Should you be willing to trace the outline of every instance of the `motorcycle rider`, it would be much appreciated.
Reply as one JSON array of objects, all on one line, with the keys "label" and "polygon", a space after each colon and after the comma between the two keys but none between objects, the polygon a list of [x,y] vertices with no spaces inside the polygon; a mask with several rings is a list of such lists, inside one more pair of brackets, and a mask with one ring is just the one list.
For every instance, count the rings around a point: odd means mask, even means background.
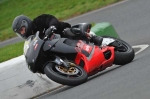
[{"label": "motorcycle rider", "polygon": [[[43,14],[33,19],[33,21],[28,17],[24,15],[20,15],[14,18],[16,19],[13,20],[12,27],[13,31],[19,36],[24,39],[27,39],[30,35],[34,35],[38,30],[40,33],[39,37],[40,35],[41,39],[45,34],[46,33],[50,32],[50,31],[52,27],[50,26],[54,26],[56,28],[55,30],[55,34],[59,34],[62,37],[68,37],[68,34],[66,33],[64,33],[68,31],[66,31],[64,32],[64,29],[69,28],[71,28],[71,25],[70,24],[66,22],[62,22],[58,20],[55,16],[48,14]],[[102,41],[102,37],[96,36],[92,36],[90,40],[91,41],[95,44],[98,45],[100,45]],[[86,38],[87,34],[86,36],[82,33],[81,32],[82,37],[78,39],[85,38]],[[58,35],[55,35],[53,36],[57,38]]]}]

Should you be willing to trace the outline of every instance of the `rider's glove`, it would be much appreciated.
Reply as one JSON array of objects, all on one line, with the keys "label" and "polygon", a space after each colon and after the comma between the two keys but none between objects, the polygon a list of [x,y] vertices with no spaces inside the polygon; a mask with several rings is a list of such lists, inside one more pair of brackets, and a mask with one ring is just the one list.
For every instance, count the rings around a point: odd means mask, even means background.
[{"label": "rider's glove", "polygon": [[55,26],[51,26],[45,31],[45,35],[48,35],[49,33],[53,33],[57,30]]},{"label": "rider's glove", "polygon": [[50,27],[53,33],[57,30],[55,26],[52,26]]}]

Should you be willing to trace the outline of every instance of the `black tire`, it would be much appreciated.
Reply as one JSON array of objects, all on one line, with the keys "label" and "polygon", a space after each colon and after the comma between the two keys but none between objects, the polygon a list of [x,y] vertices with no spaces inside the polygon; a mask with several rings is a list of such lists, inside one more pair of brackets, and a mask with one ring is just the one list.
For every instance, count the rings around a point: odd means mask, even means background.
[{"label": "black tire", "polygon": [[[133,48],[126,42],[118,38],[111,37],[107,37],[107,38],[111,38],[115,39],[115,42],[111,44],[110,45],[110,46],[114,46],[115,48],[115,55],[114,64],[119,65],[124,65],[131,62],[134,58],[135,57],[135,53]],[[118,47],[116,44],[116,43],[120,45]]]},{"label": "black tire", "polygon": [[87,74],[82,67],[78,66],[71,66],[76,69],[77,69],[78,72],[79,70],[78,74],[73,75],[69,75],[61,72],[57,69],[58,67],[59,66],[54,63],[49,63],[44,67],[44,71],[47,76],[52,80],[56,82],[64,85],[75,86],[83,83],[87,81],[88,76]]}]

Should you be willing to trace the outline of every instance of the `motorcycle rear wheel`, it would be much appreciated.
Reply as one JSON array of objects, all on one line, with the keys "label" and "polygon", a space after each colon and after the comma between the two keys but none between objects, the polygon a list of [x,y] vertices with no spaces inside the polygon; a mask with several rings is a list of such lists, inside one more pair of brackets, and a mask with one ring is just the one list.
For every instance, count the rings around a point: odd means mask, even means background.
[{"label": "motorcycle rear wheel", "polygon": [[58,66],[57,64],[53,63],[49,63],[45,66],[44,71],[47,76],[48,77],[52,80],[56,82],[64,85],[75,86],[83,83],[87,81],[88,76],[87,74],[82,67],[75,65],[77,66],[73,66],[76,64],[72,63],[74,65],[70,65],[69,69],[67,69],[62,66]]},{"label": "motorcycle rear wheel", "polygon": [[118,38],[110,37],[104,37],[107,38],[112,38],[116,41],[112,43],[108,46],[111,46],[115,47],[115,53],[114,64],[119,65],[124,65],[131,62],[134,58],[135,57],[135,53],[133,48],[131,47],[133,46],[131,46],[126,42]]}]

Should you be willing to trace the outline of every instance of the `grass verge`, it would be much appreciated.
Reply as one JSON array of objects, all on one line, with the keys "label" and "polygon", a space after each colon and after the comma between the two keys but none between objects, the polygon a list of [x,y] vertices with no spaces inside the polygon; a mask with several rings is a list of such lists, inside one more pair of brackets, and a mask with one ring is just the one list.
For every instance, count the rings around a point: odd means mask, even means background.
[{"label": "grass verge", "polygon": [[15,57],[17,57],[23,54],[23,48],[24,42],[18,42],[20,43],[16,43],[2,48],[0,48],[0,57],[1,55],[0,62],[1,62],[11,59]]}]

